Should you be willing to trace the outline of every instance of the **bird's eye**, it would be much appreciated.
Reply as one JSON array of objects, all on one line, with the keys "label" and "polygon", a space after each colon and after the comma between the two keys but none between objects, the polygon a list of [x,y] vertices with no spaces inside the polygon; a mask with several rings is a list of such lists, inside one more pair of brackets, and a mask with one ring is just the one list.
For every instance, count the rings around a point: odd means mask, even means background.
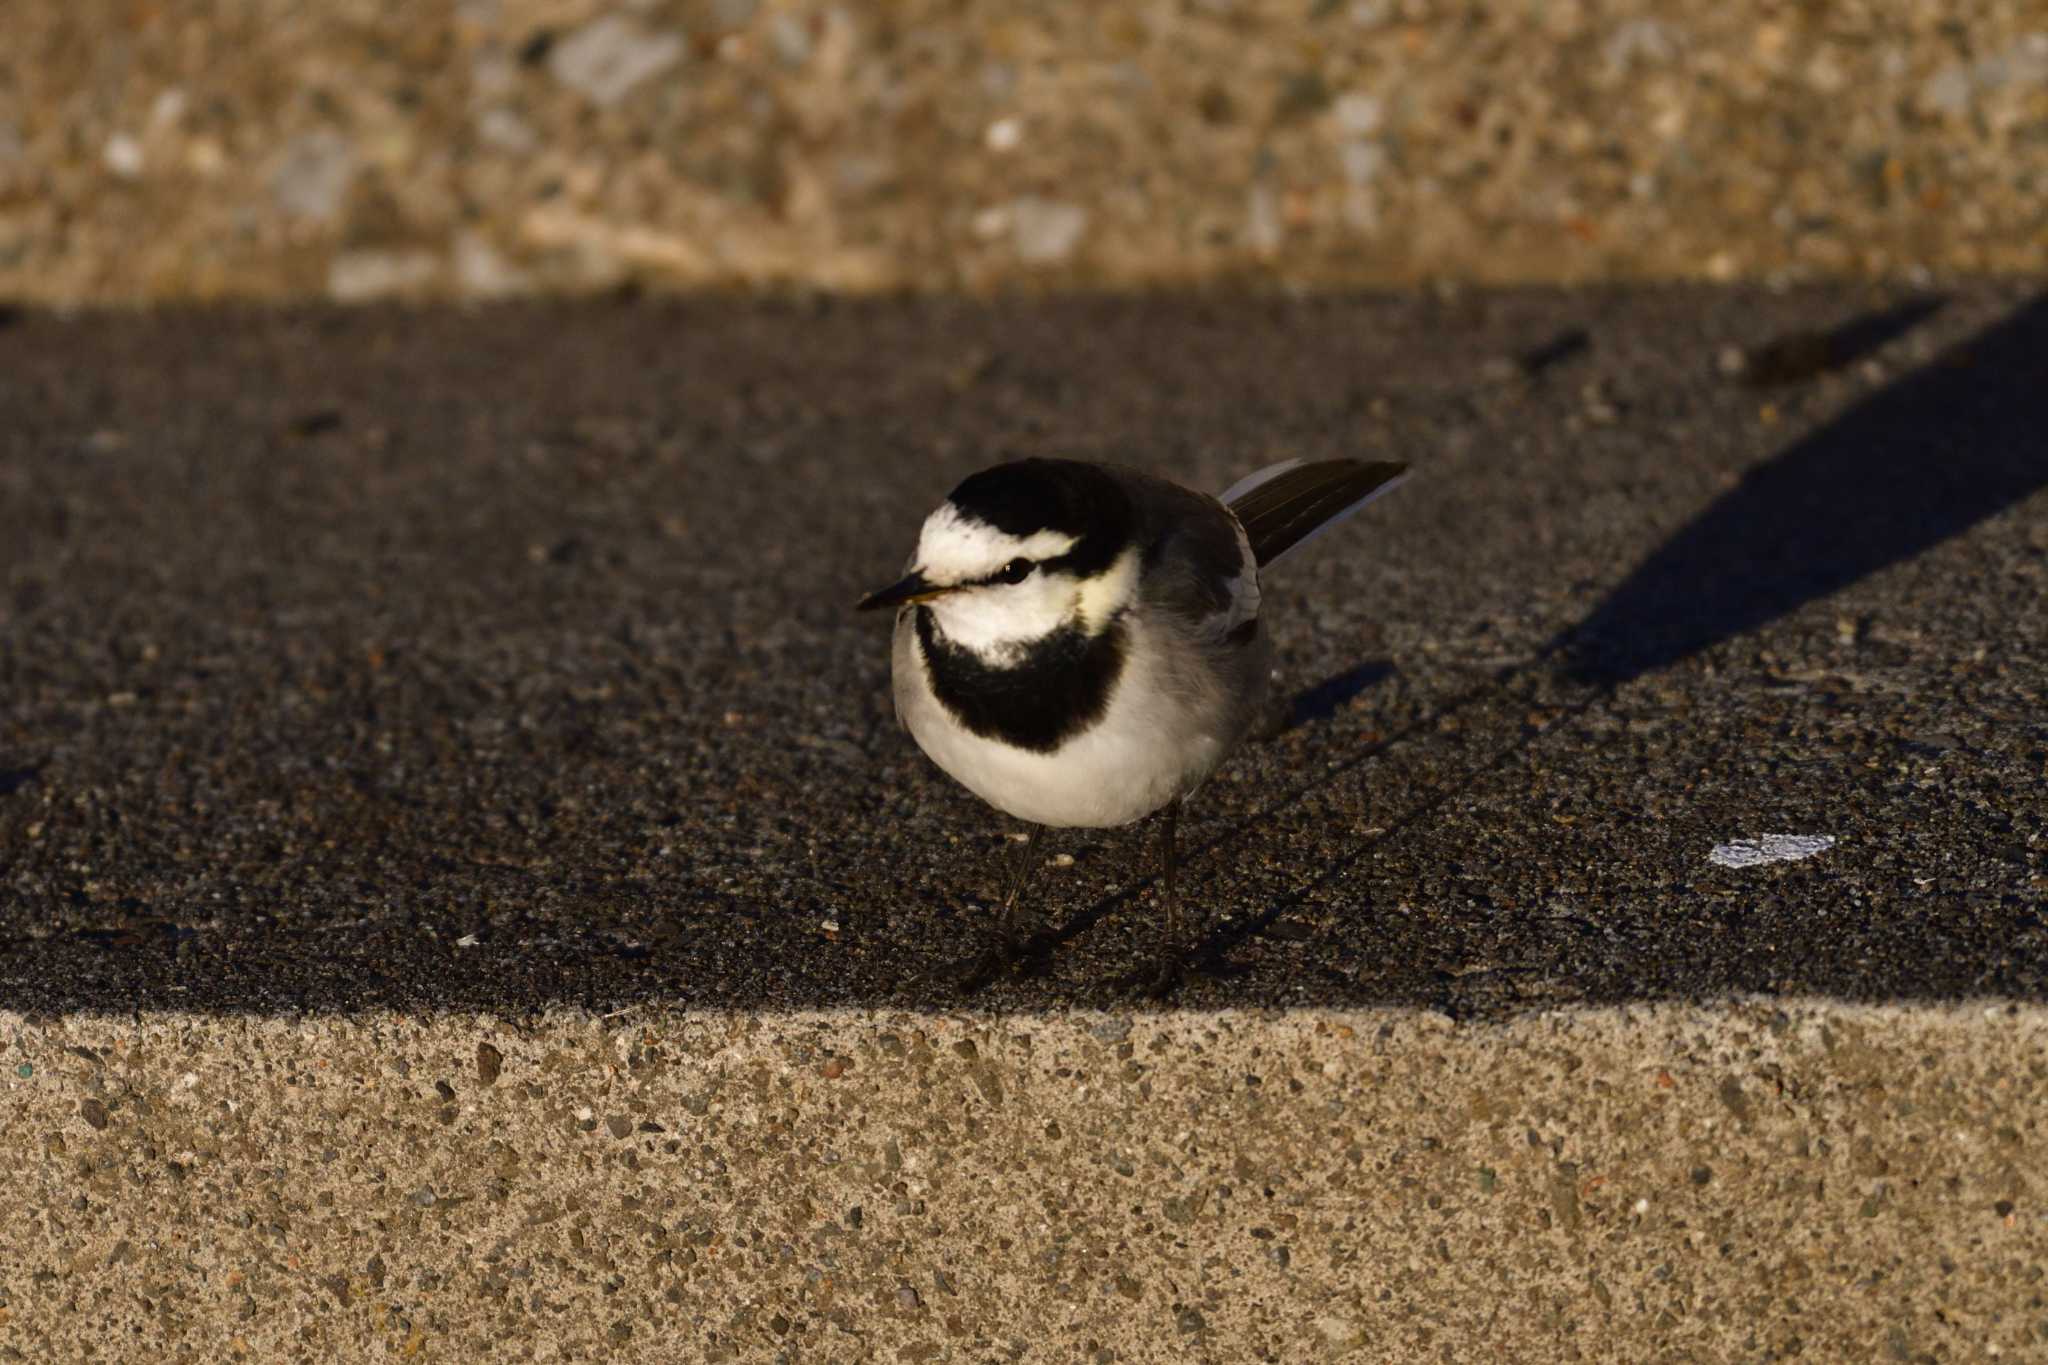
[{"label": "bird's eye", "polygon": [[1035,567],[1032,561],[1024,558],[1018,558],[1012,560],[999,571],[997,576],[1000,581],[1007,584],[1015,584],[1021,582],[1029,576]]}]

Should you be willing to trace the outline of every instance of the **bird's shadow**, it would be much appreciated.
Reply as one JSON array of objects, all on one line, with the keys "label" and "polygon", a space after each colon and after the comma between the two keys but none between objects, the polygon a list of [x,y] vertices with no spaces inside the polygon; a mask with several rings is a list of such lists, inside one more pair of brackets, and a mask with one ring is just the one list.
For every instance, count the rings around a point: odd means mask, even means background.
[{"label": "bird's shadow", "polygon": [[[1750,631],[1935,547],[2048,486],[2048,428],[2040,395],[2048,376],[2048,296],[2043,294],[1769,458],[1648,556],[1581,621],[1552,637],[1523,665],[1501,670],[1491,687],[1554,666],[1578,693],[1558,718],[1565,724],[1609,703],[1621,685]],[[1752,352],[1742,379],[1751,384],[1785,384],[1860,360],[1935,314],[1942,300],[1920,299],[1818,332],[1778,339]],[[1288,913],[1348,878],[1370,855],[1541,739],[1546,730],[1518,736],[1429,795],[1255,919],[1211,935],[1199,952],[1217,961]],[[1462,710],[1489,690],[1483,687],[1453,698],[1436,715]],[[1230,832],[1226,844],[1250,835],[1255,820]],[[1458,1012],[1448,991],[1436,1005]]]},{"label": "bird's shadow", "polygon": [[1309,725],[1330,720],[1341,710],[1370,690],[1394,675],[1394,667],[1390,660],[1374,659],[1346,668],[1295,694],[1278,717],[1276,724],[1265,737],[1274,738]]},{"label": "bird's shadow", "polygon": [[[1553,670],[1570,695],[1556,720],[1567,724],[1609,703],[1620,686],[1741,635],[1935,547],[2048,486],[2048,426],[2039,394],[2048,378],[2048,296],[2044,294],[1765,460],[1639,564],[1580,621],[1546,641],[1530,658],[1449,699],[1427,717],[1288,792],[1188,854],[1188,863],[1240,846],[1293,805],[1348,780],[1392,748],[1430,734],[1448,718],[1526,677]],[[1192,952],[1190,960],[1227,977],[1231,953],[1297,909],[1351,878],[1376,850],[1406,833],[1554,730],[1555,723],[1515,736],[1383,824],[1348,853],[1247,921],[1211,931]],[[1786,385],[1861,360],[1938,312],[1941,299],[1919,299],[1823,330],[1776,339],[1753,350],[1739,380],[1752,385]],[[1328,716],[1392,670],[1377,660],[1343,672],[1297,695],[1279,732]],[[1052,932],[1053,941],[1070,940],[1145,893],[1156,880],[1148,875],[1118,888]],[[1459,1014],[1456,992],[1441,991],[1425,1003]]]},{"label": "bird's shadow", "polygon": [[[1647,557],[1584,618],[1553,639],[1578,679],[1615,685],[1670,666],[1722,641],[1742,635],[1963,533],[2048,484],[2048,428],[2042,394],[2048,379],[2048,297],[2036,297],[2008,318],[1940,355],[1749,470],[1739,482]],[[1784,354],[1764,368],[1774,381],[1826,359],[1861,355],[1930,314],[1937,303],[1923,301],[1852,322],[1778,350],[1805,353],[1798,366]]]},{"label": "bird's shadow", "polygon": [[[1462,694],[1460,699],[1401,730],[1375,740],[1311,780],[1298,783],[1242,821],[1181,852],[1183,867],[1198,866],[1202,861],[1244,839],[1276,815],[1347,777],[1397,744],[1408,741],[1439,722],[1451,710],[1478,695],[1476,688]],[[1387,661],[1375,660],[1338,671],[1320,682],[1296,693],[1267,737],[1274,738],[1326,719],[1395,672]],[[1083,935],[1106,917],[1143,896],[1156,884],[1156,876],[1144,875],[1120,885],[1059,924],[1044,927],[1033,939],[1030,965],[1034,971],[1043,966],[1044,953]],[[1228,944],[1212,938],[1196,948],[1190,959],[1213,973],[1221,972]],[[1272,921],[1285,907],[1277,905],[1252,931]]]}]

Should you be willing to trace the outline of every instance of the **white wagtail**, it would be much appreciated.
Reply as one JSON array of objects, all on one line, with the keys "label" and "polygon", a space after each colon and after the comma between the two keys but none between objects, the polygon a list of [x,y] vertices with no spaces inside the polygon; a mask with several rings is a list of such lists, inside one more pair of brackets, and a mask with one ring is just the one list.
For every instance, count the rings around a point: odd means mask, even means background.
[{"label": "white wagtail", "polygon": [[[1238,743],[1263,710],[1271,648],[1260,618],[1261,574],[1303,543],[1398,484],[1406,466],[1345,459],[1274,464],[1212,498],[1134,469],[1034,457],[985,469],[961,482],[927,519],[903,579],[860,600],[859,610],[898,607],[892,657],[895,708],[901,721],[936,764],[996,809],[1035,826],[1100,828],[1127,825],[1163,808],[1164,954],[1145,983],[1160,992],[1175,984],[1186,948],[1176,882],[1176,825],[1181,807]],[[1016,905],[1035,860],[1031,831],[1019,837],[993,944],[967,970],[970,989],[1046,947],[1042,939],[1018,936]]]}]

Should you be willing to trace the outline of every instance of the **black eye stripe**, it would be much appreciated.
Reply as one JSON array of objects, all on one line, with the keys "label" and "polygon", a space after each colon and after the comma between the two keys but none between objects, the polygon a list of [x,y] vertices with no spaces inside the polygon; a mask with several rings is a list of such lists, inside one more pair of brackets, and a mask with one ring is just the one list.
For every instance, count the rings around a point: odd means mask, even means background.
[{"label": "black eye stripe", "polygon": [[987,586],[1015,584],[1024,581],[1040,566],[1037,562],[1020,557],[1010,561],[1001,568],[979,578],[968,581],[961,586]]}]

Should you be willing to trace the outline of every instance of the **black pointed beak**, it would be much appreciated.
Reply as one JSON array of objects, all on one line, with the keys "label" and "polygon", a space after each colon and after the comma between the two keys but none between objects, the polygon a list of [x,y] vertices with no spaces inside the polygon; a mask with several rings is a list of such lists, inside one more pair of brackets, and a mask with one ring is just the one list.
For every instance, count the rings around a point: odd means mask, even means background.
[{"label": "black pointed beak", "polygon": [[856,604],[856,611],[866,611],[912,604],[926,601],[952,591],[951,587],[931,585],[919,572],[914,571],[894,584],[868,594]]}]

